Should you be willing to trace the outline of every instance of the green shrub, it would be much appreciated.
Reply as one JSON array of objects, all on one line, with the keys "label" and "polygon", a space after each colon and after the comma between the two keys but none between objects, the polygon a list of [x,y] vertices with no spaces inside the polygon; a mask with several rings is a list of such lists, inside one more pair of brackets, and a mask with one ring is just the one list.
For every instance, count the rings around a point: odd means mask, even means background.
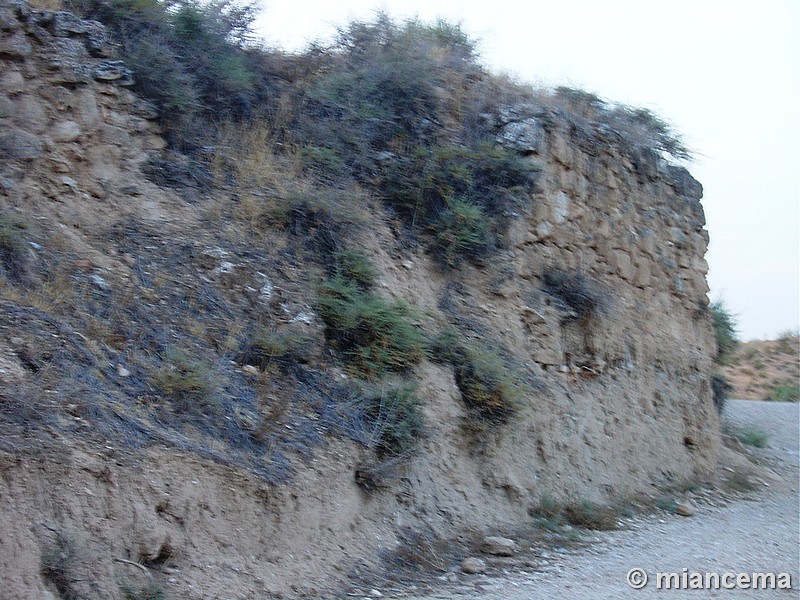
[{"label": "green shrub", "polygon": [[372,22],[354,22],[341,30],[334,46],[323,53],[324,67],[319,69],[319,77],[311,86],[307,96],[309,111],[303,122],[305,138],[321,141],[323,146],[334,149],[359,178],[371,176],[378,168],[377,152],[430,145],[439,134],[435,125],[443,120],[447,104],[440,93],[441,89],[453,89],[455,83],[481,71],[476,62],[472,44],[458,27],[441,23],[431,26],[413,20],[399,26],[383,13]]},{"label": "green shrub", "polygon": [[279,333],[259,326],[251,335],[246,345],[237,358],[238,363],[256,366],[262,369],[266,369],[273,365],[284,368],[291,364],[306,361],[312,341],[306,336],[296,332],[289,332]]},{"label": "green shrub", "polygon": [[780,352],[797,355],[800,348],[800,334],[797,328],[793,330],[787,330],[780,333],[777,338],[778,343],[777,348]]},{"label": "green shrub", "polygon": [[216,412],[216,405],[214,401],[214,396],[216,389],[211,371],[207,365],[191,358],[184,352],[178,350],[168,350],[163,358],[165,365],[150,376],[150,385],[163,395],[171,400],[173,408],[179,413],[198,412]]},{"label": "green shrub", "polygon": [[372,288],[378,275],[377,270],[373,267],[365,253],[358,250],[346,249],[335,252],[333,258],[335,275],[344,281],[355,283],[363,290],[368,290]]},{"label": "green shrub", "polygon": [[727,476],[724,480],[725,487],[733,492],[745,494],[754,491],[758,488],[755,483],[746,473],[734,472]]},{"label": "green shrub", "polygon": [[786,382],[787,383],[782,383],[774,387],[769,394],[768,400],[782,402],[800,402],[800,385],[796,383]]},{"label": "green shrub", "polygon": [[557,502],[548,496],[544,496],[540,501],[539,507],[531,513],[536,519],[539,526],[550,531],[558,531],[566,524],[592,530],[612,530],[617,529],[622,511],[619,506],[605,505],[600,505],[586,500],[565,504]]},{"label": "green shrub", "polygon": [[460,259],[465,256],[478,257],[487,254],[491,246],[489,228],[489,220],[483,210],[471,202],[456,198],[448,202],[447,206],[438,216],[432,226],[434,233],[434,240],[432,246],[435,255],[446,264],[451,267],[457,266]]},{"label": "green shrub", "polygon": [[166,592],[161,584],[156,581],[152,580],[139,588],[126,584],[121,585],[121,590],[127,600],[166,600],[167,596]]},{"label": "green shrub", "polygon": [[335,182],[349,175],[349,168],[340,155],[333,149],[321,146],[310,144],[306,144],[301,148],[300,152],[302,163],[304,167],[324,180]]},{"label": "green shrub", "polygon": [[660,497],[655,500],[655,506],[660,509],[673,514],[677,513],[678,503],[675,499],[666,497]]},{"label": "green shrub", "polygon": [[512,212],[522,200],[523,190],[530,181],[532,168],[510,152],[484,142],[476,148],[449,145],[418,149],[412,156],[399,158],[387,166],[381,181],[382,190],[387,200],[412,226],[427,230],[433,235],[432,251],[446,265],[455,266],[461,257],[478,258],[493,250],[497,238],[501,235]]},{"label": "green shrub", "polygon": [[567,505],[564,509],[564,517],[567,522],[574,526],[592,530],[599,530],[604,531],[617,529],[619,524],[620,512],[619,508],[613,506],[601,505],[588,501],[581,501]]},{"label": "green shrub", "polygon": [[719,364],[726,364],[729,358],[737,347],[739,342],[736,327],[736,321],[735,317],[727,308],[722,300],[715,301],[710,305],[713,321],[713,325],[717,346],[716,359]]},{"label": "green shrub", "polygon": [[733,436],[744,444],[758,448],[766,448],[768,441],[768,434],[758,427],[754,426],[748,426],[743,428],[727,427],[725,432]]},{"label": "green shrub", "polygon": [[488,348],[471,346],[466,349],[465,362],[459,365],[454,365],[456,382],[461,392],[463,400],[472,413],[482,420],[495,421],[504,421],[515,412],[523,391],[519,383],[501,357]]},{"label": "green shrub", "polygon": [[326,338],[336,348],[342,351],[352,368],[359,374],[368,378],[374,378],[388,371],[404,371],[420,361],[424,356],[426,339],[420,327],[412,321],[418,317],[409,305],[401,301],[388,301],[373,293],[364,290],[356,283],[337,276],[325,282],[318,287],[317,309],[326,326]]},{"label": "green shrub", "polygon": [[631,147],[645,148],[666,153],[678,159],[689,159],[692,155],[679,136],[667,122],[648,109],[632,107],[617,103],[610,104],[595,94],[584,90],[562,86],[556,88],[552,94],[552,101],[570,118],[600,123],[612,127],[621,140]]},{"label": "green shrub", "polygon": [[524,394],[524,387],[514,371],[499,354],[487,345],[476,342],[467,343],[461,340],[460,334],[453,328],[446,328],[432,344],[431,355],[438,360],[450,363],[453,367],[456,382],[473,424],[477,425],[503,422],[515,412]]},{"label": "green shrub", "polygon": [[216,0],[206,3],[190,0],[163,2],[156,0],[68,0],[66,4],[70,9],[103,23],[112,31],[119,44],[120,56],[134,72],[134,89],[157,106],[170,130],[182,136],[190,136],[188,127],[196,127],[196,116],[242,118],[250,113],[257,78],[251,67],[245,46],[255,14],[254,4],[238,4],[231,0]]},{"label": "green shrub", "polygon": [[364,392],[360,394],[356,401],[357,408],[364,413],[368,423],[368,445],[376,449],[381,457],[405,456],[414,451],[424,430],[424,418],[415,387],[411,385],[390,385],[368,386]]}]

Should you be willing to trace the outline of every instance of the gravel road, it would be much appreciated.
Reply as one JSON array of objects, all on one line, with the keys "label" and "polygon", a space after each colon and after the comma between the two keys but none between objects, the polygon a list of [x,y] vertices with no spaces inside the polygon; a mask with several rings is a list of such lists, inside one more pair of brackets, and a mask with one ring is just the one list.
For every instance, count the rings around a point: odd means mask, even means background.
[{"label": "gravel road", "polygon": [[[767,448],[753,451],[758,462],[769,467],[757,481],[758,489],[744,497],[731,500],[721,496],[697,503],[697,514],[688,518],[667,513],[636,519],[621,530],[597,534],[589,547],[575,550],[541,552],[524,570],[510,569],[502,576],[474,576],[467,586],[418,597],[412,600],[450,600],[468,598],[487,600],[533,600],[553,598],[591,600],[670,598],[783,598],[800,598],[800,499],[798,495],[800,464],[800,407],[796,404],[729,400],[723,421],[733,427],[758,427],[769,435]],[[691,572],[737,573],[770,572],[791,574],[792,590],[746,590],[740,589],[694,590],[656,589],[656,572],[675,572],[681,575],[684,568]],[[635,590],[628,586],[626,576],[632,568],[643,568],[651,580],[643,589]]]}]

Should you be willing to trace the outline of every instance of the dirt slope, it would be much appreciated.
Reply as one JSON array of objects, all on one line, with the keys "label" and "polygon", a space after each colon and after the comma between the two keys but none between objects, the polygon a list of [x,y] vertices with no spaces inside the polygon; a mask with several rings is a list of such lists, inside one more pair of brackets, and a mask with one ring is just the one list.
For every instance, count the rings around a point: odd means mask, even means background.
[{"label": "dirt slope", "polygon": [[759,400],[798,401],[798,389],[800,385],[800,338],[794,334],[788,333],[775,340],[753,341],[741,343],[731,357],[723,371],[733,387],[729,395],[733,398]]}]

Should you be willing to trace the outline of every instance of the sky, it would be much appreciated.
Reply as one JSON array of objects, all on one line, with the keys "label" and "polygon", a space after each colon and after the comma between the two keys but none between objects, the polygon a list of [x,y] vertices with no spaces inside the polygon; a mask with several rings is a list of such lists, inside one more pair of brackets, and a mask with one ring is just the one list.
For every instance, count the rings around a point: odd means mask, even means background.
[{"label": "sky", "polygon": [[255,28],[269,45],[292,51],[302,50],[310,41],[330,41],[339,27],[354,19],[371,20],[380,9],[397,19],[417,17],[426,22],[442,18],[460,25],[477,43],[482,62],[493,72],[507,73],[536,86],[568,85],[590,91],[608,100],[652,109],[679,132],[695,157],[688,168],[704,187],[704,205],[711,242],[708,250],[710,300],[722,300],[736,318],[742,340],[773,338],[800,324],[800,3],[796,0],[672,0],[668,2],[621,0],[474,1],[470,0],[261,0],[264,4]]}]

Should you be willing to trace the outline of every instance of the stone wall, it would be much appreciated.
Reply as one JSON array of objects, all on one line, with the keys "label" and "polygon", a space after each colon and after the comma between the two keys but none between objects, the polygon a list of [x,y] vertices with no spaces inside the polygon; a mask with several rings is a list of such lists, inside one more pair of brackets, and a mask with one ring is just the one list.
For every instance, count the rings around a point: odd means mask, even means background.
[{"label": "stone wall", "polygon": [[456,285],[425,283],[436,280],[436,268],[419,266],[419,273],[399,273],[389,288],[422,304],[445,306],[450,317],[469,323],[486,339],[497,339],[521,369],[530,374],[528,395],[515,419],[475,442],[466,442],[461,422],[465,414],[452,378],[437,368],[426,370],[424,387],[430,391],[428,448],[417,461],[406,490],[417,516],[446,530],[454,523],[464,526],[522,523],[541,500],[606,502],[663,486],[711,479],[719,451],[719,423],[709,387],[715,344],[708,305],[705,255],[708,239],[701,203],[702,187],[683,167],[673,165],[652,151],[626,145],[614,132],[541,109],[516,108],[498,138],[518,149],[542,170],[528,209],[513,219],[505,250],[485,268],[468,268]]},{"label": "stone wall", "polygon": [[[71,13],[33,10],[24,2],[4,1],[0,7],[0,59],[2,66],[0,77],[0,158],[3,162],[4,187],[8,188],[22,180],[35,168],[37,173],[18,193],[38,192],[53,199],[67,192],[79,190],[94,198],[103,198],[126,170],[135,171],[148,158],[145,151],[166,147],[156,124],[157,113],[127,90],[133,84],[132,73],[121,62],[111,59],[113,48],[104,28],[98,23],[79,19]],[[24,169],[18,161],[28,161]]]},{"label": "stone wall", "polygon": [[[130,575],[126,561],[153,560],[169,548],[171,571],[161,572],[175,597],[198,598],[227,595],[234,587],[241,597],[304,593],[323,588],[380,550],[392,551],[407,530],[451,538],[467,530],[497,531],[524,526],[542,500],[604,502],[712,476],[719,449],[719,425],[710,390],[714,339],[708,307],[705,253],[708,240],[701,204],[702,187],[686,171],[608,128],[554,110],[519,105],[503,111],[497,138],[526,156],[541,171],[528,203],[514,214],[501,251],[481,266],[465,265],[459,272],[445,272],[423,252],[404,248],[382,212],[360,242],[369,249],[380,274],[380,290],[426,309],[438,320],[468,323],[467,334],[494,341],[525,378],[526,393],[517,413],[509,421],[475,435],[462,426],[466,412],[451,367],[424,361],[416,373],[428,423],[421,450],[381,488],[368,494],[355,483],[368,452],[351,441],[329,439],[312,460],[299,460],[295,481],[279,486],[166,445],[152,446],[141,454],[77,442],[55,462],[3,455],[4,494],[0,496],[0,522],[14,525],[14,535],[0,541],[0,574],[12,598],[49,594],[36,566],[49,531],[35,523],[51,523],[76,531],[86,553],[82,582],[92,581],[94,597],[121,597],[117,577]],[[35,11],[19,0],[1,0],[0,11],[0,184],[5,207],[64,232],[76,264],[91,264],[104,277],[136,286],[136,261],[114,242],[124,231],[147,228],[149,252],[183,243],[201,249],[229,243],[223,254],[263,276],[299,305],[314,304],[287,281],[307,277],[300,267],[270,270],[250,253],[235,249],[236,230],[226,238],[211,227],[232,203],[232,198],[187,199],[146,179],[142,166],[165,148],[153,110],[129,90],[133,75],[117,60],[101,26],[62,12]],[[1,345],[15,332],[1,331],[0,355],[17,382],[31,377]],[[172,278],[196,282],[205,276],[188,265],[176,265]],[[149,289],[154,306],[168,302]],[[201,199],[211,207],[201,217]]]}]

